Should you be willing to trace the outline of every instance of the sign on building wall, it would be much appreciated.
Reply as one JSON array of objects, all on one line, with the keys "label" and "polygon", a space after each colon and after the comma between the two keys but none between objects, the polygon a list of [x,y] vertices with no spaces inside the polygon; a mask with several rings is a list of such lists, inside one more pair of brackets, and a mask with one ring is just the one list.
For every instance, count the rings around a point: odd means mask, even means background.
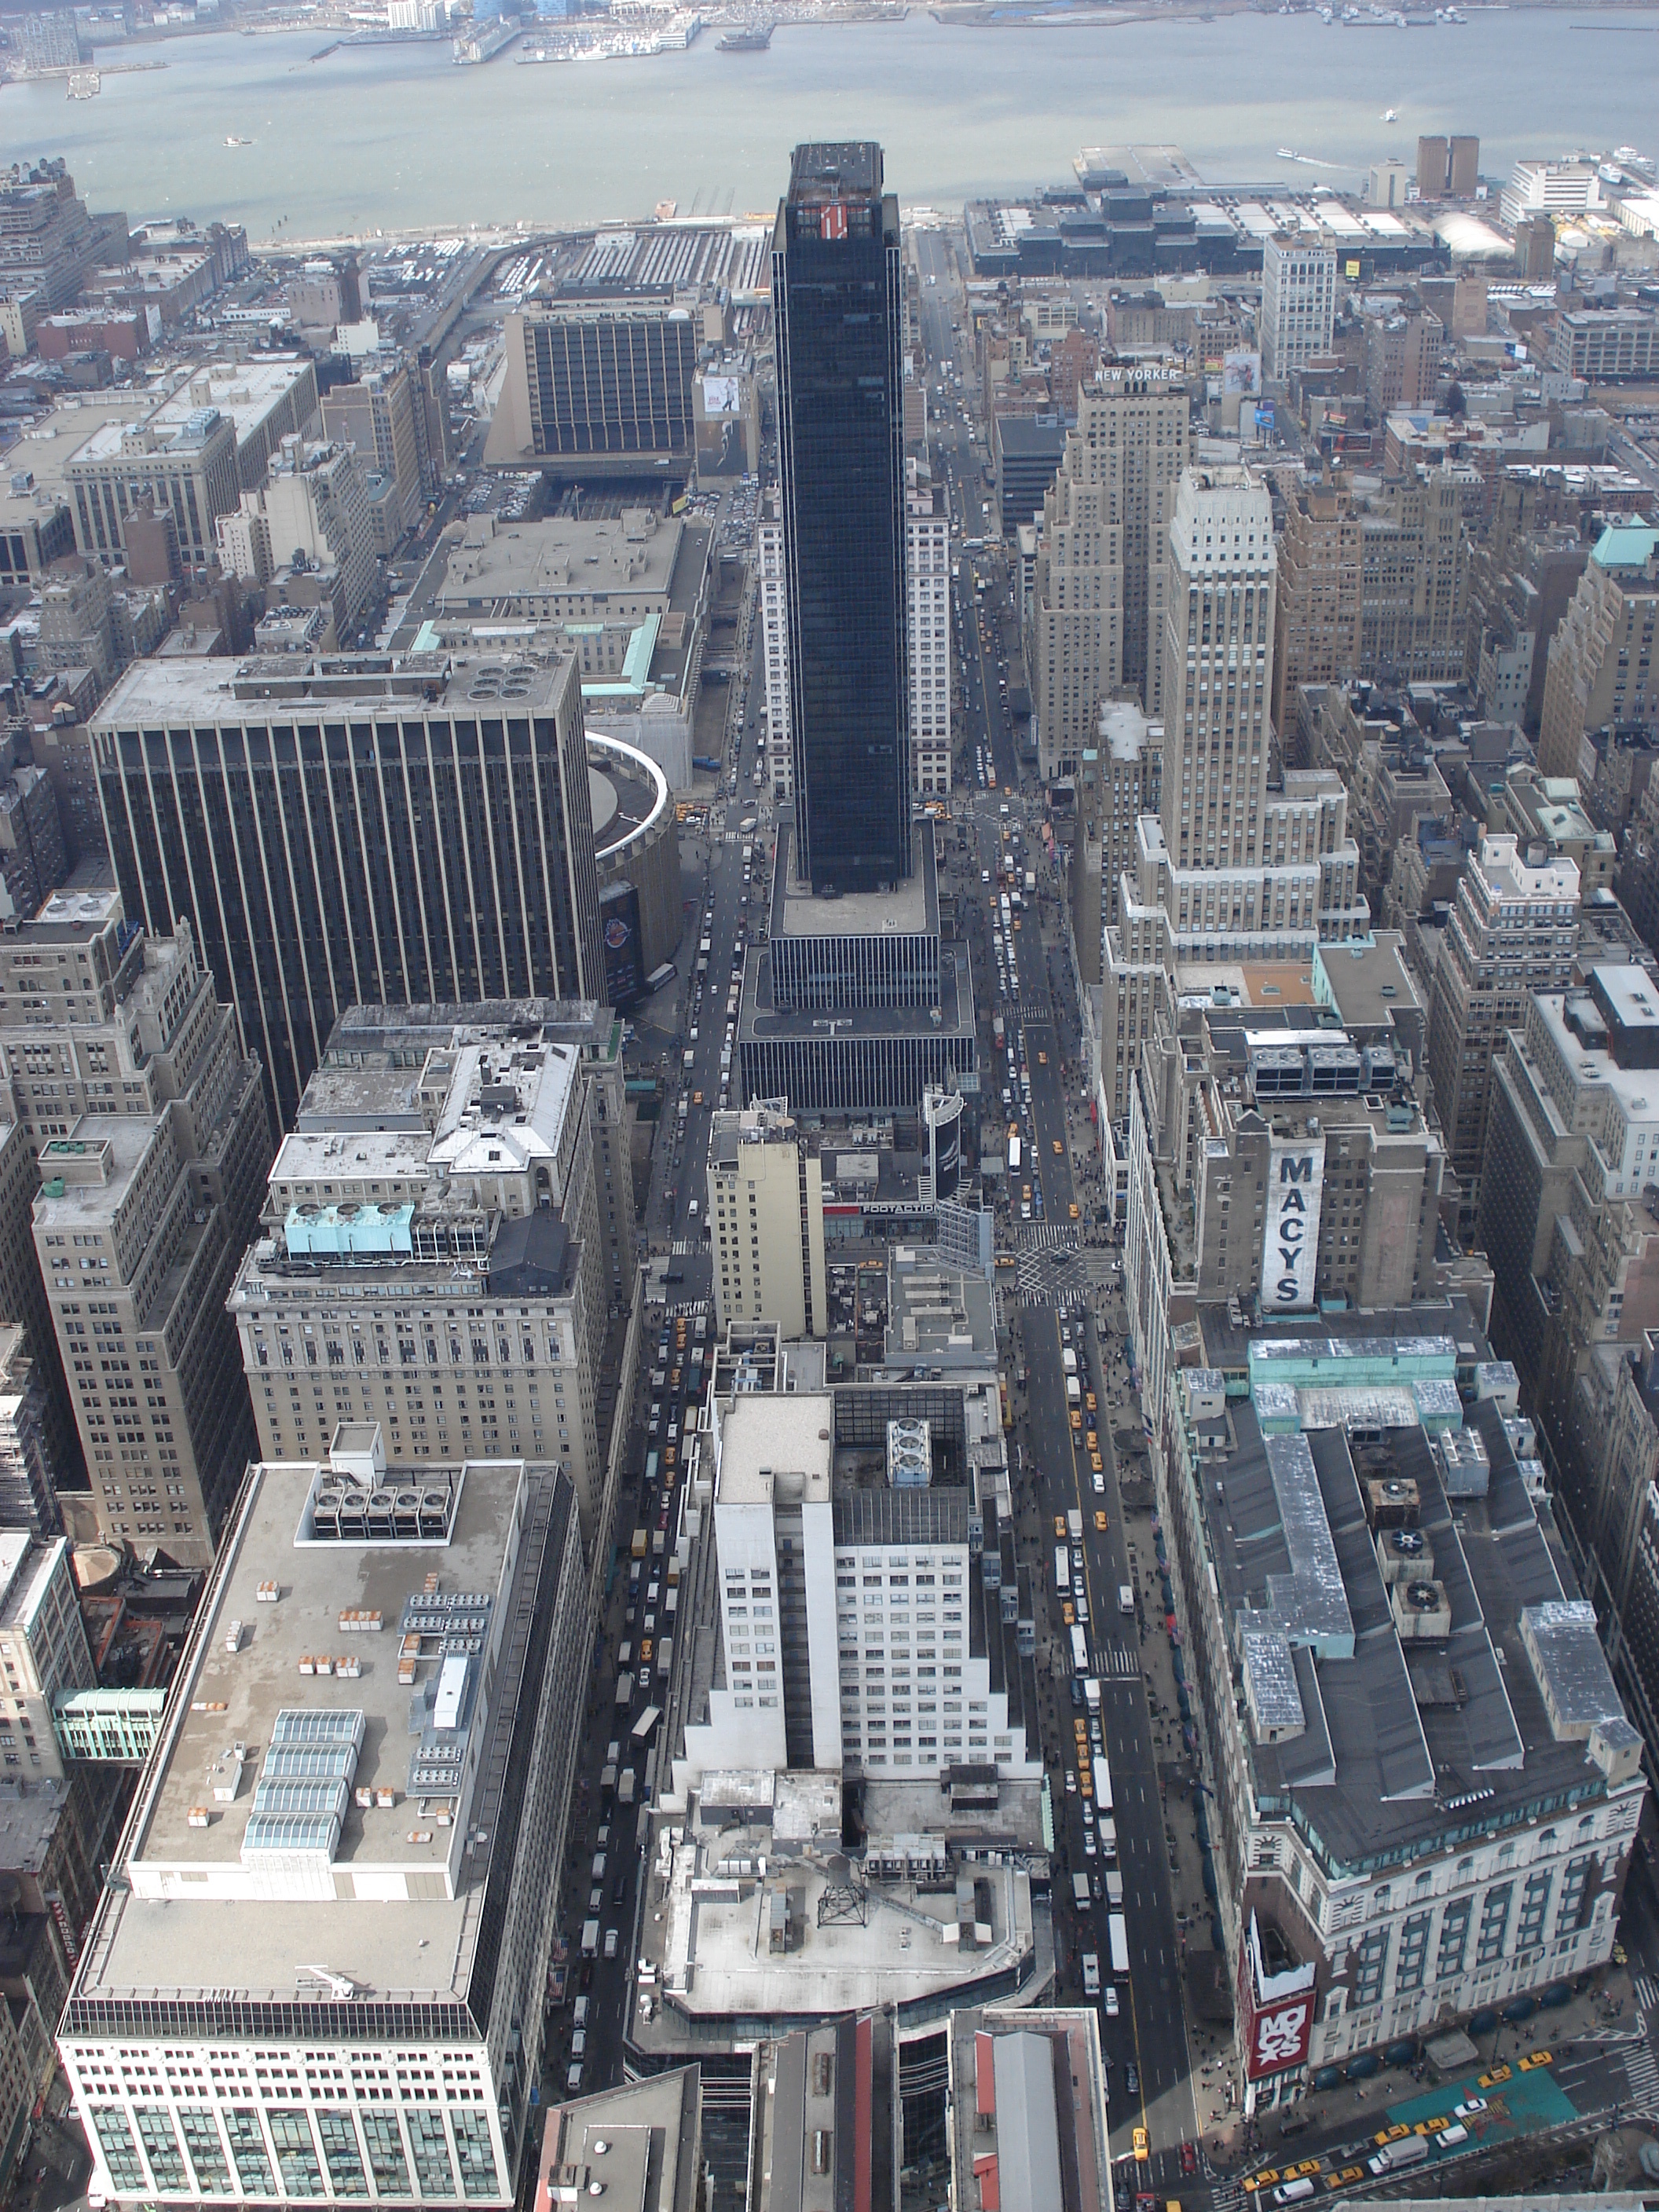
[{"label": "sign on building wall", "polygon": [[1296,1311],[1310,1310],[1314,1304],[1316,1255],[1324,1158],[1324,1139],[1322,1136],[1273,1143],[1270,1158],[1261,1295],[1263,1310]]}]

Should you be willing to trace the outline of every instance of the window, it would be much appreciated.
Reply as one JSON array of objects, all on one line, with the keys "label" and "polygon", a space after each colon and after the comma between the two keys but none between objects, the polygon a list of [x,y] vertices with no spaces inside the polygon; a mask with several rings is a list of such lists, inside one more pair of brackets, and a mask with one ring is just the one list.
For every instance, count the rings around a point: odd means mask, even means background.
[{"label": "window", "polygon": [[1538,1948],[1543,1941],[1544,1926],[1553,1872],[1547,1869],[1534,1874],[1528,1880],[1523,1893],[1522,1910],[1517,1930],[1517,1949],[1523,1953]]},{"label": "window", "polygon": [[343,2111],[319,2111],[316,2115],[318,2131],[336,2197],[367,2197],[368,2187],[351,2114]]},{"label": "window", "polygon": [[239,2108],[225,2114],[225,2126],[243,2196],[272,2197],[276,2191],[256,2111]]},{"label": "window", "polygon": [[92,2114],[94,2128],[116,2191],[143,2191],[146,2183],[125,2115],[117,2107],[95,2108]]},{"label": "window", "polygon": [[1437,1962],[1437,1981],[1456,1978],[1462,1972],[1468,1925],[1472,1912],[1472,1900],[1466,1898],[1448,1905],[1443,1914]]},{"label": "window", "polygon": [[1485,1899],[1477,1947],[1477,1966],[1485,1966],[1497,1962],[1503,1955],[1513,1893],[1513,1882],[1504,1882],[1489,1890]]},{"label": "window", "polygon": [[487,2118],[481,2112],[457,2111],[451,2114],[465,2194],[469,2199],[494,2197],[499,2194],[495,2163]]},{"label": "window", "polygon": [[134,2109],[140,2137],[156,2189],[162,2191],[185,2191],[189,2186],[170,2116],[164,2107],[141,2107]]},{"label": "window", "polygon": [[315,2197],[322,2195],[321,2178],[307,2116],[302,2108],[271,2110],[268,2115],[270,2135],[285,2194],[290,2197]]},{"label": "window", "polygon": [[1376,2004],[1380,2001],[1386,1969],[1391,1931],[1385,1927],[1372,1929],[1355,1951],[1354,2005],[1362,2009]]},{"label": "window", "polygon": [[230,2179],[214,2115],[210,2110],[182,2109],[178,2116],[185,2142],[194,2172],[198,2193],[208,2195],[230,2195]]},{"label": "window", "polygon": [[436,2112],[410,2112],[406,2115],[411,2151],[414,2158],[418,2193],[423,2197],[453,2199],[457,2194],[442,2116]]},{"label": "window", "polygon": [[360,2112],[359,2118],[377,2196],[410,2196],[411,2192],[407,2164],[396,2118],[389,2114]]},{"label": "window", "polygon": [[1431,1915],[1424,1911],[1406,1921],[1401,1929],[1401,1948],[1396,1972],[1396,1989],[1401,1993],[1419,1990],[1423,1984]]},{"label": "window", "polygon": [[1583,1908],[1592,1861],[1589,1855],[1570,1862],[1565,1869],[1555,1929],[1558,1940],[1577,1933],[1584,1918]]}]

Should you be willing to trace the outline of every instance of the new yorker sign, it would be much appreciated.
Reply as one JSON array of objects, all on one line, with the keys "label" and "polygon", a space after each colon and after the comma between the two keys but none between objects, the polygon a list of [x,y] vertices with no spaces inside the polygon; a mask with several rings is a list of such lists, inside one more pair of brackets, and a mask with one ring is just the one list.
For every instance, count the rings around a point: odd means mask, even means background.
[{"label": "new yorker sign", "polygon": [[1272,1145],[1260,1298],[1264,1310],[1294,1311],[1310,1310],[1314,1304],[1316,1265],[1324,1159],[1324,1139],[1317,1136]]}]

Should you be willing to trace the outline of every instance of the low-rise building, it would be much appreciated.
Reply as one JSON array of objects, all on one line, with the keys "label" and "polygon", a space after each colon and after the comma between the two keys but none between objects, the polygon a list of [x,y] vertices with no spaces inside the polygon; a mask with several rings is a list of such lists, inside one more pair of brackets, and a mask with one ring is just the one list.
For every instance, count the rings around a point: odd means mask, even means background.
[{"label": "low-rise building", "polygon": [[555,1466],[512,1456],[388,1465],[379,1425],[339,1425],[326,1457],[251,1468],[183,1661],[162,1735],[147,1762],[94,1934],[82,1955],[59,2030],[59,2049],[94,2160],[94,2188],[116,2203],[244,2195],[287,2200],[370,2196],[511,2206],[533,2132],[553,1919],[591,1640],[574,1490]]}]

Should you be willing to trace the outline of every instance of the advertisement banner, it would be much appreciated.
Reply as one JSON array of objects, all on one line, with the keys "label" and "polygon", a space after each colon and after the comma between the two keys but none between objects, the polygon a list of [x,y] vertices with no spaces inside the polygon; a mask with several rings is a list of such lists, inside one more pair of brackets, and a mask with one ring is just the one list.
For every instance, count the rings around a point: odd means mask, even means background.
[{"label": "advertisement banner", "polygon": [[640,996],[644,981],[637,891],[632,883],[622,882],[607,886],[599,897],[599,919],[607,999],[613,1008],[627,1008]]},{"label": "advertisement banner", "polygon": [[1259,1985],[1255,1969],[1260,1960],[1260,1944],[1254,1912],[1244,1941],[1241,1942],[1238,1978],[1239,2017],[1244,2045],[1246,2077],[1253,2081],[1305,2063],[1310,2051],[1316,1996],[1310,1967],[1266,1977],[1266,1991]]},{"label": "advertisement banner", "polygon": [[1263,1310],[1291,1312],[1312,1310],[1325,1150],[1323,1135],[1274,1142],[1271,1150],[1261,1292]]},{"label": "advertisement banner", "polygon": [[1261,390],[1261,356],[1258,351],[1230,351],[1224,356],[1223,368],[1224,391],[1225,394],[1255,398]]},{"label": "advertisement banner", "polygon": [[738,378],[720,375],[705,375],[702,381],[704,410],[706,416],[712,418],[736,415],[740,410],[740,386]]}]

